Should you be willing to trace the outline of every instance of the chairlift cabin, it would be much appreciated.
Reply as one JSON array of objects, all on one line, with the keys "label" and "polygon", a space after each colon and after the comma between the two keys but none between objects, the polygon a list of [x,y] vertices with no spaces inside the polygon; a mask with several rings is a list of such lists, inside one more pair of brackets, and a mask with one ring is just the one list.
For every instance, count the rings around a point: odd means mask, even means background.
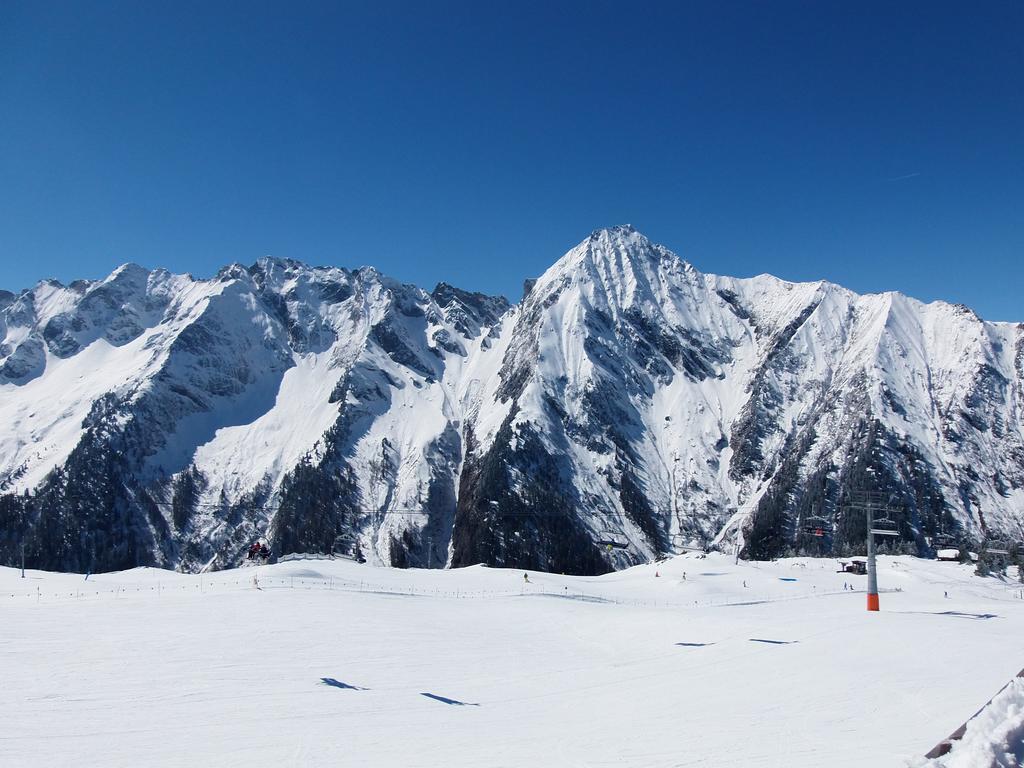
[{"label": "chairlift cabin", "polygon": [[878,536],[899,536],[898,525],[897,521],[887,517],[877,518],[871,521],[870,534]]},{"label": "chairlift cabin", "polygon": [[619,535],[611,532],[600,532],[597,542],[599,545],[603,546],[609,551],[616,549],[626,549],[630,546],[625,539]]},{"label": "chairlift cabin", "polygon": [[822,538],[831,533],[832,525],[826,518],[819,516],[811,516],[804,519],[802,526],[802,532],[806,535]]}]

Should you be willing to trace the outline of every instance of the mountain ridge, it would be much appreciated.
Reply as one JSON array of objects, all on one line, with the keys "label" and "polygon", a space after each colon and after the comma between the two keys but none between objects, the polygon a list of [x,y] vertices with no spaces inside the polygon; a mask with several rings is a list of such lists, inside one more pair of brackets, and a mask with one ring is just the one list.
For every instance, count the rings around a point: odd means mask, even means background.
[{"label": "mountain ridge", "polygon": [[[892,292],[860,295],[827,281],[795,283],[772,277],[733,278],[704,273],[628,225],[596,230],[533,280],[518,303],[440,283],[431,291],[390,279],[372,268],[311,267],[295,260],[264,257],[247,267],[232,263],[206,281],[127,263],[100,281],[42,282],[17,294],[0,296],[0,526],[0,560],[12,562],[23,538],[33,563],[63,569],[153,564],[192,569],[236,564],[250,538],[268,537],[279,551],[338,551],[393,565],[490,564],[597,573],[696,545],[738,548],[746,556],[855,551],[864,535],[848,509],[851,493],[868,486],[884,491],[899,510],[902,548],[924,553],[935,539],[1024,538],[1024,324],[985,322],[968,309],[941,301],[926,303]],[[827,536],[804,535],[810,519],[827,522]]]}]

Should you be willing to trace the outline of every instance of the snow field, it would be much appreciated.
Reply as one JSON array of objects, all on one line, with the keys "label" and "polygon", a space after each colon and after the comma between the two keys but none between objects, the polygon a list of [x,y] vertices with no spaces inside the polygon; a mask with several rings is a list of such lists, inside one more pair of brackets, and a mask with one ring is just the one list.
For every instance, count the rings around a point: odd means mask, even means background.
[{"label": "snow field", "polygon": [[841,590],[844,580],[862,590],[864,577],[835,573],[836,561],[803,559],[737,564],[724,555],[687,556],[599,577],[570,577],[478,567],[444,571],[405,571],[361,566],[348,561],[307,560],[196,576],[149,569],[84,577],[0,568],[0,602],[5,620],[0,639],[0,765],[39,766],[235,765],[486,766],[900,766],[915,760],[975,712],[1024,665],[1020,643],[1024,606],[1017,583],[973,577],[969,567],[902,557],[880,559],[882,588],[882,613],[866,613],[863,593]]}]

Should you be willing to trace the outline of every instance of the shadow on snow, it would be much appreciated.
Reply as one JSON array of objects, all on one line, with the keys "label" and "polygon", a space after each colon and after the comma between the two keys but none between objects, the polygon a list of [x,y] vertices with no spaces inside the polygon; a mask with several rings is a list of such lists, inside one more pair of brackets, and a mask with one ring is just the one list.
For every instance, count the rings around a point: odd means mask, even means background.
[{"label": "shadow on snow", "polygon": [[360,691],[368,689],[348,684],[330,677],[321,677],[321,684],[341,689],[354,690]]},{"label": "shadow on snow", "polygon": [[425,697],[448,705],[465,706],[475,706],[473,707],[481,706],[477,703],[470,703],[457,700],[426,692],[422,692],[420,695]]}]

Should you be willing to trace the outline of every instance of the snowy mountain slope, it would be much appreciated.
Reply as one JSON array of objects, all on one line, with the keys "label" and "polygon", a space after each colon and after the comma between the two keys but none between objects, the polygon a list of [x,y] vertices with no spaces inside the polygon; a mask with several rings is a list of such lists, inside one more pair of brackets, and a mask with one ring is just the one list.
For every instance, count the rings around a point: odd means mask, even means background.
[{"label": "snowy mountain slope", "polygon": [[126,265],[102,282],[40,285],[19,295],[0,294],[0,557],[11,563],[23,537],[31,562],[44,567],[87,570],[151,563],[192,569],[236,564],[251,539],[266,535],[278,551],[344,551],[381,564],[435,566],[481,563],[594,574],[695,545],[740,546],[747,556],[854,551],[863,545],[864,517],[847,509],[853,491],[884,490],[901,530],[900,548],[924,553],[931,537],[1024,539],[1024,326],[984,322],[963,306],[921,303],[897,294],[859,296],[829,283],[792,284],[767,275],[738,279],[705,274],[627,226],[596,231],[533,281],[519,305],[441,284],[431,293],[390,280],[369,268],[351,271],[267,258],[248,268],[232,264],[209,281]]},{"label": "snowy mountain slope", "polygon": [[[445,371],[462,369],[471,349],[478,366],[508,307],[505,301],[440,287],[441,306],[427,292],[391,281],[370,269],[350,272],[266,259],[247,269],[234,264],[207,282],[125,267],[101,283],[61,288],[48,283],[25,293],[3,310],[6,330],[2,408],[9,428],[3,435],[4,529],[8,551],[25,530],[29,557],[51,567],[87,568],[148,562],[198,567],[226,553],[221,564],[233,561],[242,542],[269,530],[282,547],[332,548],[340,535],[355,534],[366,553],[389,560],[391,518],[363,532],[373,512],[416,503],[420,514],[441,503],[451,528],[454,468],[461,458],[457,428],[462,406],[461,378]],[[41,349],[42,363],[31,370],[8,363],[29,359],[24,347]],[[316,512],[306,508],[323,491],[329,496]],[[446,539],[439,535],[437,561],[444,563]],[[431,516],[419,514],[408,524],[418,528]]]},{"label": "snowy mountain slope", "polygon": [[[605,555],[617,566],[695,543],[738,538],[750,556],[768,557],[791,551],[849,550],[863,545],[863,516],[845,511],[850,492],[867,484],[890,493],[906,546],[924,550],[926,535],[1021,537],[1020,368],[1007,349],[1021,349],[1021,326],[984,323],[967,310],[943,304],[924,305],[898,295],[860,296],[828,283],[794,285],[766,276],[743,280],[704,275],[628,227],[597,231],[540,278],[523,304],[512,347],[498,374],[502,381],[495,404],[514,402],[506,438],[484,452],[480,463],[510,470],[474,497],[468,487],[459,509],[480,520],[474,541],[495,524],[474,498],[495,498],[511,486],[523,510],[540,509],[528,526],[552,531],[552,509],[567,510],[556,521],[580,532],[586,545],[598,539],[629,545]],[[529,558],[540,549],[536,540],[519,549],[515,538],[487,544],[489,554],[510,547],[510,561],[557,568]],[[824,518],[825,538],[805,536],[801,530],[810,518]],[[479,549],[456,555],[456,564],[483,559]],[[537,466],[560,468],[538,480]],[[516,500],[502,499],[504,509],[515,508]]]}]

